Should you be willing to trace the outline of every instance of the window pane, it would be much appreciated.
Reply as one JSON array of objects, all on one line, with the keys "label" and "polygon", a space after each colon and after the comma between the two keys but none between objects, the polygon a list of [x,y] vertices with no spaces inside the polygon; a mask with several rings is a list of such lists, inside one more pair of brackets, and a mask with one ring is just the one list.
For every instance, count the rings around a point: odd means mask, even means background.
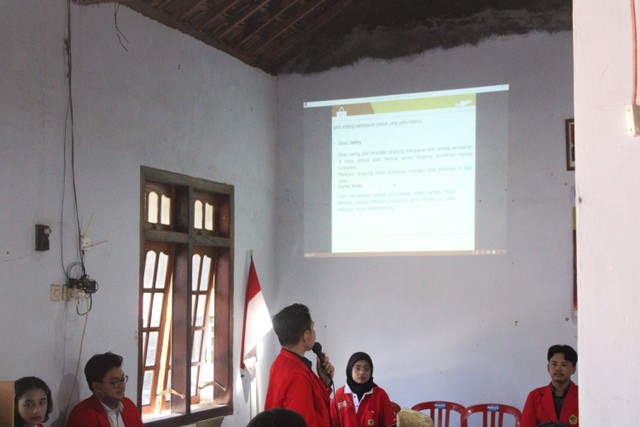
[{"label": "window pane", "polygon": [[152,251],[148,251],[146,255],[145,265],[144,269],[143,286],[146,290],[152,288],[154,275],[156,260],[156,253]]},{"label": "window pane", "polygon": [[147,327],[148,329],[149,315],[150,301],[151,295],[148,293],[144,293],[143,296],[143,310],[142,315],[143,323],[142,327],[146,329]]},{"label": "window pane", "polygon": [[196,200],[194,204],[194,228],[197,229],[202,229],[203,227],[203,218],[202,214],[203,210],[203,205],[201,201],[200,200]]},{"label": "window pane", "polygon": [[201,346],[202,338],[202,332],[203,331],[199,330],[194,331],[193,348],[192,355],[191,359],[193,363],[199,361],[200,357]]},{"label": "window pane", "polygon": [[[199,366],[198,377],[198,383],[199,403],[191,405],[193,410],[201,410],[205,409],[214,403],[214,391],[220,386],[214,385],[213,343],[212,335],[213,327],[213,321],[212,310],[210,310],[206,327],[204,331],[204,341],[202,345],[203,350]],[[195,382],[195,377],[193,377]]]},{"label": "window pane", "polygon": [[148,349],[145,366],[147,367],[155,365],[156,354],[157,348],[158,332],[150,332],[149,337]]},{"label": "window pane", "polygon": [[200,295],[197,301],[195,324],[196,327],[202,327],[204,324],[204,317],[205,313],[206,299],[204,295]]},{"label": "window pane", "polygon": [[[200,368],[199,387],[204,387],[199,390],[200,396],[200,402],[197,406],[205,410],[207,405],[211,405],[213,402],[213,395],[215,386],[213,381],[213,377],[212,373],[207,373],[205,370],[206,366],[201,366]],[[197,409],[195,404],[191,406]]]},{"label": "window pane", "polygon": [[145,371],[143,380],[142,391],[142,405],[149,405],[151,402],[151,389],[153,378],[153,370],[149,370]]},{"label": "window pane", "polygon": [[148,210],[147,215],[147,222],[156,224],[158,221],[158,194],[155,192],[151,192],[148,194],[147,207]]},{"label": "window pane", "polygon": [[206,230],[213,231],[213,223],[214,225],[213,216],[213,211],[214,213],[213,205],[206,203],[205,206],[205,223],[204,227]]},{"label": "window pane", "polygon": [[191,280],[192,286],[192,291],[196,291],[198,287],[199,277],[201,264],[201,256],[197,254],[194,254],[192,260],[192,282]]},{"label": "window pane", "polygon": [[162,304],[164,296],[162,293],[154,293],[153,298],[153,303],[151,321],[150,327],[158,327],[160,324],[161,315],[162,311]]},{"label": "window pane", "polygon": [[205,292],[208,288],[208,283],[210,274],[211,264],[211,258],[207,256],[203,256],[202,270],[200,284],[200,290]]},{"label": "window pane", "polygon": [[171,211],[171,200],[168,196],[162,195],[161,200],[161,224],[168,225],[172,224],[171,223],[170,219]]},{"label": "window pane", "polygon": [[158,266],[156,280],[156,286],[155,284],[156,289],[164,289],[165,287],[167,271],[167,267],[169,256],[161,251],[158,258]]},{"label": "window pane", "polygon": [[197,372],[198,374],[198,367],[194,365],[191,369],[191,386],[190,390],[191,396],[195,396],[196,394],[196,387],[198,386],[197,381],[198,381],[198,377]]}]

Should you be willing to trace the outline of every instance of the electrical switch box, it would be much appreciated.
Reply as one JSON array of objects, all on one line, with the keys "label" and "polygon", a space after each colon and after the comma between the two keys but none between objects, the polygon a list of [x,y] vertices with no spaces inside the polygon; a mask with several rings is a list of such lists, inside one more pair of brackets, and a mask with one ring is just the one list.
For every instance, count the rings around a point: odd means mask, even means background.
[{"label": "electrical switch box", "polygon": [[51,229],[48,225],[36,224],[35,229],[35,249],[38,251],[49,251],[49,237],[51,233]]}]

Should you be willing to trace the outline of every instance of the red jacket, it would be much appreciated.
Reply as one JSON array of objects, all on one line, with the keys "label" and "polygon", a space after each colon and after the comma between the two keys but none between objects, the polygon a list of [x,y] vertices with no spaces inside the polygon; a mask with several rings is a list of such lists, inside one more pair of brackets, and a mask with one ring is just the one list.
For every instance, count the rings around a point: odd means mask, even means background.
[{"label": "red jacket", "polygon": [[387,393],[381,388],[376,385],[371,391],[365,394],[360,402],[357,413],[356,414],[352,393],[345,393],[345,386],[338,389],[335,396],[331,403],[331,416],[333,427],[388,427],[396,424],[396,419],[394,411]]},{"label": "red jacket", "polygon": [[299,413],[305,420],[308,427],[330,427],[329,403],[331,391],[313,371],[295,354],[285,349],[281,349],[280,353],[272,364],[265,404],[265,410],[276,408],[286,408]]},{"label": "red jacket", "polygon": [[[82,401],[75,406],[71,412],[66,423],[66,427],[110,427],[109,420],[104,408],[96,396],[92,396]],[[123,405],[123,410],[121,414],[125,427],[144,427],[143,422],[136,406],[131,400],[125,397],[121,401]]]},{"label": "red jacket", "polygon": [[571,382],[567,391],[559,420],[556,415],[553,398],[553,388],[549,385],[535,389],[529,393],[523,410],[520,427],[534,427],[541,423],[550,422],[561,422],[573,427],[579,427],[578,406],[578,386]]}]

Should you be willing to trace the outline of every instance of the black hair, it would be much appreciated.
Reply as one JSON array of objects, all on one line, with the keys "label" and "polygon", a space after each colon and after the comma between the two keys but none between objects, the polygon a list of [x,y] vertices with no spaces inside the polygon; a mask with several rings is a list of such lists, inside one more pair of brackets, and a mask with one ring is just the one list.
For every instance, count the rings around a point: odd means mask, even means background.
[{"label": "black hair", "polygon": [[273,408],[275,409],[266,410],[255,416],[247,425],[247,427],[308,427],[303,417],[298,412],[283,408]]},{"label": "black hair", "polygon": [[97,354],[91,357],[85,366],[84,371],[87,383],[91,391],[93,392],[93,382],[102,382],[108,371],[114,368],[118,368],[122,366],[123,357],[110,352],[102,354]]},{"label": "black hair", "polygon": [[296,303],[284,308],[272,318],[273,327],[279,341],[282,346],[297,344],[303,336],[305,331],[310,330],[312,321],[308,307],[300,303]]},{"label": "black hair", "polygon": [[27,392],[38,389],[45,392],[47,401],[47,409],[43,421],[45,423],[48,419],[50,414],[53,410],[53,404],[50,389],[44,381],[34,376],[27,377],[23,377],[14,382],[14,427],[24,427],[25,422],[20,415],[18,407],[19,401],[23,396]]},{"label": "black hair", "polygon": [[553,345],[548,349],[547,356],[548,362],[555,354],[560,353],[564,355],[565,360],[570,361],[575,368],[577,365],[578,357],[577,353],[571,346],[567,345],[562,345],[556,344],[558,345]]}]

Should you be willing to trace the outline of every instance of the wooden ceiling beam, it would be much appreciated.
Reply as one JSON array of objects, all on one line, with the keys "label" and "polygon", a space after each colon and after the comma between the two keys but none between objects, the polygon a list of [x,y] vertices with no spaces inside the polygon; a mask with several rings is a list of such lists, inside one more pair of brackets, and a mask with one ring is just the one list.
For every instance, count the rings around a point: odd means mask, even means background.
[{"label": "wooden ceiling beam", "polygon": [[143,0],[127,1],[124,5],[135,11],[145,16],[169,27],[180,31],[201,41],[206,44],[226,53],[242,61],[251,66],[256,67],[270,74],[274,74],[273,70],[268,63],[266,63],[256,56],[250,55],[238,50],[200,30],[188,23],[176,19],[164,11],[149,5]]},{"label": "wooden ceiling beam", "polygon": [[291,51],[297,48],[308,39],[308,37],[329,21],[336,15],[346,8],[353,0],[344,0],[339,3],[335,3],[323,14],[314,19],[311,23],[307,25],[305,29],[298,32],[292,42],[291,42],[277,50],[275,55],[268,59],[263,57],[263,60],[268,61],[276,72],[282,63],[287,61],[282,58],[287,56]]},{"label": "wooden ceiling beam", "polygon": [[158,8],[163,9],[165,9],[169,4],[174,3],[177,1],[175,0],[152,0],[151,5]]},{"label": "wooden ceiling beam", "polygon": [[221,33],[213,35],[214,37],[222,39],[228,34],[232,31],[238,26],[249,18],[253,15],[258,12],[272,0],[262,0],[262,2],[254,7],[250,7],[242,14],[233,20],[235,21],[226,25],[228,26]]},{"label": "wooden ceiling beam", "polygon": [[239,48],[245,44],[264,28],[276,20],[290,8],[295,5],[295,2],[288,2],[278,10],[272,13],[270,17],[259,25],[254,28],[249,34],[244,36],[236,45]]},{"label": "wooden ceiling beam", "polygon": [[263,41],[263,43],[250,53],[257,57],[279,37],[297,23],[323,4],[326,0],[314,0],[312,4],[306,3],[306,9],[304,9],[278,27],[277,31],[269,35],[267,39]]},{"label": "wooden ceiling beam", "polygon": [[196,23],[196,26],[201,30],[206,32],[206,28],[217,18],[222,14],[226,13],[230,9],[238,4],[241,0],[228,0],[220,6],[216,8],[212,8],[203,18],[200,22]]},{"label": "wooden ceiling beam", "polygon": [[207,8],[206,4],[206,0],[195,0],[191,2],[184,2],[185,6],[179,11],[175,14],[178,19],[182,21],[187,21],[194,13],[196,11],[199,9],[204,10]]}]

